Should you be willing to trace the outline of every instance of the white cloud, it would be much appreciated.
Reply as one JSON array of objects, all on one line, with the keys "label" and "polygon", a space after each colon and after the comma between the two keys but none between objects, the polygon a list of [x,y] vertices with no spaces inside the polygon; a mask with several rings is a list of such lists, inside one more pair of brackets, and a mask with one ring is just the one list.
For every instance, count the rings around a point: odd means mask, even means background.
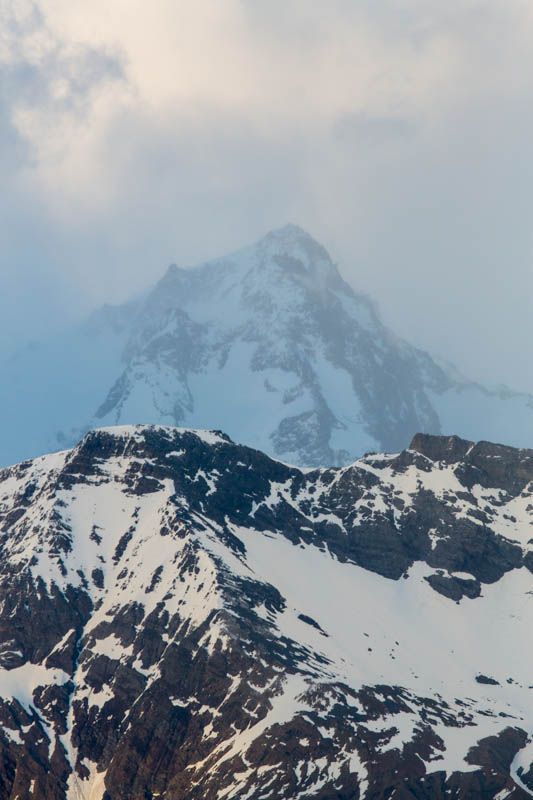
[{"label": "white cloud", "polygon": [[[12,270],[39,270],[65,285],[78,286],[87,303],[121,298],[156,279],[169,261],[191,262],[232,248],[289,219],[302,223],[338,253],[352,282],[377,295],[388,319],[408,336],[468,363],[463,341],[472,339],[471,364],[490,359],[474,341],[475,330],[490,325],[490,313],[503,299],[486,275],[505,268],[512,281],[505,302],[518,304],[531,283],[528,258],[532,255],[526,165],[531,162],[533,6],[527,0],[358,0],[153,0],[91,0],[4,0],[0,64],[6,89],[0,108],[9,199],[9,231],[4,236]],[[456,283],[470,306],[470,317],[447,329],[450,314],[458,314]],[[508,331],[503,338],[508,348],[517,345]],[[29,226],[32,240],[20,244]],[[504,377],[519,373],[512,365]]]},{"label": "white cloud", "polygon": [[[532,15],[526,4],[513,0],[504,6],[493,2],[419,2],[385,3],[380,13],[370,4],[331,0],[313,5],[304,0],[281,2],[222,0],[162,0],[149,4],[139,0],[94,0],[89,4],[64,0],[40,0],[38,7],[26,0],[13,0],[11,36],[4,47],[4,63],[24,63],[40,73],[41,94],[13,103],[12,121],[21,136],[30,143],[37,162],[33,175],[53,202],[60,194],[69,209],[72,183],[90,199],[96,177],[102,194],[114,191],[115,170],[102,162],[108,138],[124,116],[144,127],[150,119],[156,127],[174,127],[177,133],[192,120],[209,127],[217,113],[227,120],[231,114],[273,141],[298,137],[319,148],[330,131],[345,115],[392,117],[437,127],[455,114],[462,114],[474,97],[510,90],[509,81],[530,81],[525,71],[514,68]],[[99,53],[104,68],[88,83],[83,77]],[[120,81],[115,64],[121,63]],[[102,182],[102,170],[109,178]]]}]

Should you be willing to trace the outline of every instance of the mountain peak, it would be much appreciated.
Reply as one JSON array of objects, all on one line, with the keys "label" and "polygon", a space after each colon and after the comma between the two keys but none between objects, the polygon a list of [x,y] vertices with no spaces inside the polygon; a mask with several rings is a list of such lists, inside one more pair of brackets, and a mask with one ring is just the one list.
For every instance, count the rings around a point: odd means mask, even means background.
[{"label": "mountain peak", "polygon": [[293,249],[299,249],[304,251],[308,255],[314,254],[319,255],[324,258],[333,266],[331,259],[325,248],[305,230],[301,227],[293,223],[289,223],[284,226],[270,231],[263,238],[259,240],[258,245],[266,245],[281,250],[287,249],[290,253]]},{"label": "mountain peak", "polygon": [[262,259],[280,266],[286,274],[289,274],[308,289],[323,294],[327,288],[346,292],[347,288],[336,266],[326,248],[301,227],[290,223],[282,227],[271,231],[258,241],[255,247]]},{"label": "mountain peak", "polygon": [[309,240],[314,241],[313,237],[299,225],[292,223],[288,223],[283,226],[273,229],[266,234],[264,238],[272,238],[282,240],[287,240],[304,238]]},{"label": "mountain peak", "polygon": [[[302,227],[290,222],[239,249],[190,267],[170,265],[157,284],[126,305],[104,308],[76,330],[4,364],[0,418],[11,421],[3,429],[0,463],[6,464],[70,443],[90,427],[140,422],[227,430],[232,437],[286,461],[308,466],[346,465],[366,451],[396,452],[403,449],[417,430],[463,434],[469,440],[494,439],[519,446],[531,444],[533,397],[484,389],[399,338],[383,324],[371,300],[346,284],[327,250]],[[456,445],[445,453],[446,459],[463,451]],[[446,449],[432,440],[436,453]],[[411,449],[426,446],[422,440]]]}]

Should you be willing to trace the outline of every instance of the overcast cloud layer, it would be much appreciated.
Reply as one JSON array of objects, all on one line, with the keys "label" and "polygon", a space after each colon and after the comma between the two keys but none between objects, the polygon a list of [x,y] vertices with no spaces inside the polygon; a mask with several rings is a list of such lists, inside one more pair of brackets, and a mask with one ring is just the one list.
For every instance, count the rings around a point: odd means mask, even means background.
[{"label": "overcast cloud layer", "polygon": [[530,351],[533,331],[533,228],[531,222],[533,114],[533,4],[528,0],[352,0],[153,0],[37,0],[0,0],[0,165],[3,187],[0,202],[0,351],[69,322],[103,301],[123,301],[157,280],[171,261],[185,265],[230,251],[289,221],[300,224],[327,246],[351,284],[376,298],[386,323],[414,343],[454,361],[472,377],[533,391]]}]

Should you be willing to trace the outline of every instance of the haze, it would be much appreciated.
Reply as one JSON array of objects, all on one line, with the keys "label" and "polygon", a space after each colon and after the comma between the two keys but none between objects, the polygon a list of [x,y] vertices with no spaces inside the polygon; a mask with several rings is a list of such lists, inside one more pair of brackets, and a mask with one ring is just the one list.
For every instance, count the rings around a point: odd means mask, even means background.
[{"label": "haze", "polygon": [[380,3],[331,0],[311,4],[306,0],[158,0],[152,4],[131,0],[94,0],[90,4],[61,0],[0,0],[0,167],[4,186],[0,201],[0,351],[9,352],[68,324],[103,302],[122,302],[157,281],[171,261],[184,266],[237,249],[287,221],[299,223],[326,246],[353,287],[373,295],[387,324],[410,341],[452,361],[472,378],[533,391],[530,363],[533,236],[531,222],[533,87],[533,6],[526,0],[449,0],[384,0]]}]

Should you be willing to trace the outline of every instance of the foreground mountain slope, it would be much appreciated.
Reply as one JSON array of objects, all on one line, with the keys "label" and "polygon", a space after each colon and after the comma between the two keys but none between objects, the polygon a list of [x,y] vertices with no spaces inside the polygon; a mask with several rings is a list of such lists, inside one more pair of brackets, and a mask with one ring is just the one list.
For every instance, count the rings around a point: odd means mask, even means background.
[{"label": "foreground mountain slope", "polygon": [[324,248],[297,226],[290,225],[270,233],[255,244],[236,253],[190,269],[172,268],[145,297],[128,306],[103,309],[89,324],[47,347],[43,345],[3,366],[0,393],[0,465],[75,443],[86,430],[104,425],[151,423],[223,429],[235,438],[286,461],[307,466],[342,465],[371,450],[397,451],[406,446],[416,431],[458,433],[470,439],[492,438],[516,445],[533,445],[533,397],[504,390],[492,391],[467,380],[395,336],[382,323],[371,301],[348,286]]},{"label": "foreground mountain slope", "polygon": [[275,800],[282,798],[525,798],[533,795],[533,699],[530,636],[533,588],[533,452],[445,437],[416,436],[410,449],[395,456],[370,456],[342,469],[300,470],[233,443],[222,434],[146,426],[93,431],[75,448],[0,471],[0,798],[129,800],[133,798]]}]

